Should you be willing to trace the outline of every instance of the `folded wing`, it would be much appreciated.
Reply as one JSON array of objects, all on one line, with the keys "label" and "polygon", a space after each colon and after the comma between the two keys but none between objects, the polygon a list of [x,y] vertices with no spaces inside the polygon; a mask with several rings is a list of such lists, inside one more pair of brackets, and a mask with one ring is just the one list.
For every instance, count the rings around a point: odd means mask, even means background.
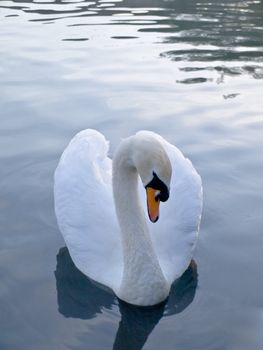
[{"label": "folded wing", "polygon": [[96,131],[88,129],[80,132],[73,138],[63,153],[55,173],[55,184],[54,188],[55,200],[55,210],[59,227],[63,235],[73,261],[78,268],[82,272],[98,282],[108,286],[113,289],[117,288],[120,283],[122,270],[122,260],[119,227],[117,222],[113,200],[111,180],[112,174],[112,161],[107,157],[108,148],[108,144],[103,135]]}]

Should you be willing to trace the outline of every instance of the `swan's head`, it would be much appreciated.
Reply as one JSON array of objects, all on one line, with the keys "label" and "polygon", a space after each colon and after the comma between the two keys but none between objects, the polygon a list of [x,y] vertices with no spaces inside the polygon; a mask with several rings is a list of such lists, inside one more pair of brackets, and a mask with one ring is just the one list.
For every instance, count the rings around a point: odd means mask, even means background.
[{"label": "swan's head", "polygon": [[172,170],[171,164],[167,154],[159,140],[153,135],[147,132],[140,132],[135,135],[134,143],[135,142],[134,146],[133,161],[140,176],[143,184],[146,190],[148,213],[149,217],[152,222],[156,222],[159,217],[159,208],[160,202],[164,202],[168,200],[169,196],[170,185]]}]

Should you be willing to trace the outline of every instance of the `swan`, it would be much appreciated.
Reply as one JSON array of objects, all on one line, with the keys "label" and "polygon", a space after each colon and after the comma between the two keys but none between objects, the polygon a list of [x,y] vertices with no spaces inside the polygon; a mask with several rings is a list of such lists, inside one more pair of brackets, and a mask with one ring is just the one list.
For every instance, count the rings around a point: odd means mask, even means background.
[{"label": "swan", "polygon": [[[108,156],[109,145],[104,136],[96,130],[88,129],[80,132],[72,139],[62,154],[54,175],[54,193],[55,211],[59,228],[63,236],[73,261],[77,268],[91,279],[109,288],[122,300],[128,303],[140,306],[151,306],[164,301],[168,296],[172,283],[184,273],[190,263],[197,240],[202,210],[202,184],[201,179],[190,161],[184,157],[180,150],[156,133],[148,131],[139,131],[134,135],[122,140],[114,155],[112,161]],[[147,212],[149,220],[145,217]]]}]

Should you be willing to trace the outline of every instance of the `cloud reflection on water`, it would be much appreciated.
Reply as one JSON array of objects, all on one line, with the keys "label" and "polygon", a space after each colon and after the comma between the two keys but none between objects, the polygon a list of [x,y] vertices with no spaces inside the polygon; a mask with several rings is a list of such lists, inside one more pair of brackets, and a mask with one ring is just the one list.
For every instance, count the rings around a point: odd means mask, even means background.
[{"label": "cloud reflection on water", "polygon": [[[192,84],[225,82],[219,78],[222,74],[232,78],[247,74],[256,79],[263,79],[263,9],[262,2],[258,1],[220,2],[216,0],[209,2],[205,0],[197,1],[171,1],[157,0],[133,1],[129,0],[117,1],[66,1],[58,0],[42,2],[13,0],[13,1],[2,1],[0,8],[12,10],[7,16],[26,14],[29,21],[52,25],[59,21],[65,26],[64,42],[74,42],[87,41],[94,36],[94,31],[87,29],[96,26],[102,28],[106,26],[103,36],[107,37],[108,30],[109,32],[108,40],[120,40],[129,42],[132,37],[135,46],[139,40],[153,40],[155,44],[160,44],[160,57],[168,58],[177,64],[179,70],[185,74],[184,78],[174,81],[178,83]],[[188,69],[193,66],[194,61],[194,68],[202,70],[202,76],[196,76],[195,71]],[[84,38],[79,27],[87,27]],[[120,28],[112,33],[108,29],[113,26]],[[71,28],[71,36],[67,28]]]}]

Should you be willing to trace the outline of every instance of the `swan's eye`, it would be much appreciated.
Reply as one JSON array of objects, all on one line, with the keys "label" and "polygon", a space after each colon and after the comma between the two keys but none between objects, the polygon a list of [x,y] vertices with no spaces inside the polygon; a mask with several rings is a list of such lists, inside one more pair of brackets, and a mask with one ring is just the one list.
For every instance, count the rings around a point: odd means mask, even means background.
[{"label": "swan's eye", "polygon": [[153,178],[147,186],[145,186],[147,190],[147,187],[149,187],[153,188],[155,191],[155,196],[154,194],[155,200],[155,201],[159,201],[164,202],[168,200],[169,196],[169,192],[168,188],[163,181],[162,182],[158,176],[157,176],[155,172],[153,172]]}]

